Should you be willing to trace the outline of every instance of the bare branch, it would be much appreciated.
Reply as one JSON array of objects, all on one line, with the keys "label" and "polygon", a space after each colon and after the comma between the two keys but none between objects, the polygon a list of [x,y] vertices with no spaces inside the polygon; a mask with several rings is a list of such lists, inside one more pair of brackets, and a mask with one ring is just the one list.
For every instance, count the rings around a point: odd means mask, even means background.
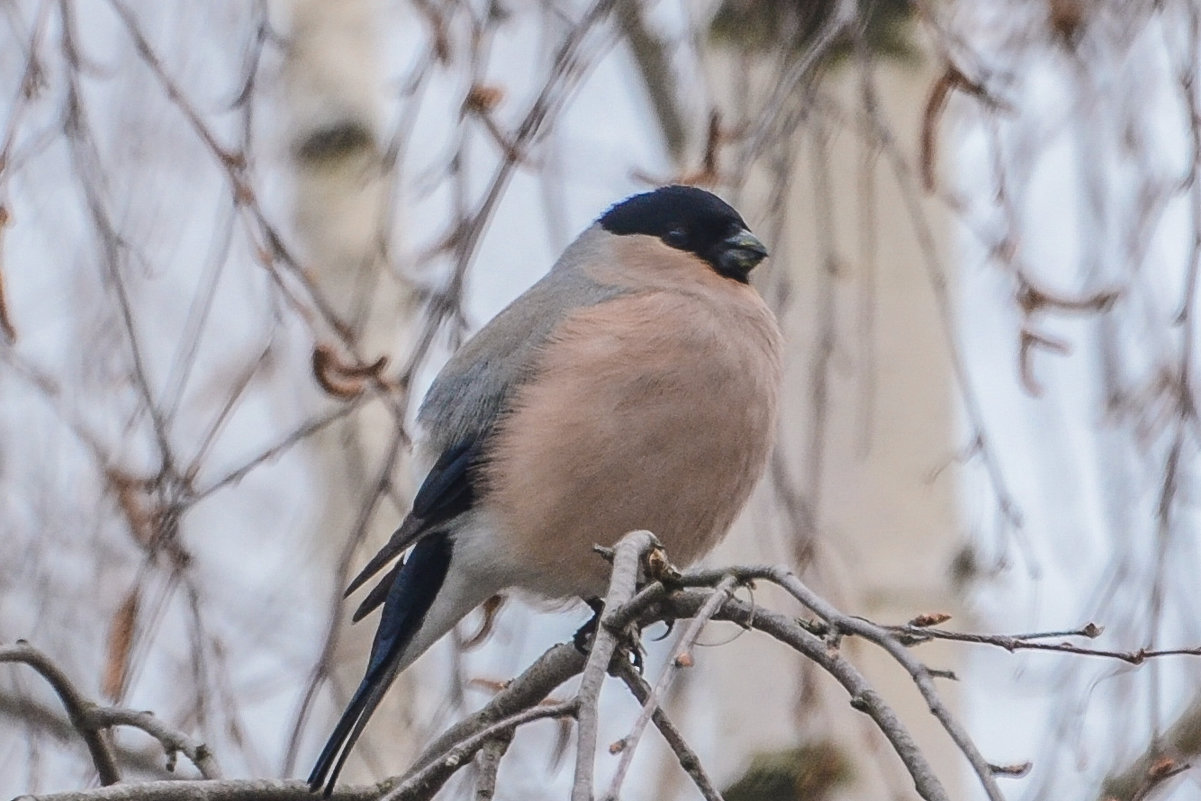
[{"label": "bare branch", "polygon": [[617,644],[615,611],[634,596],[641,557],[657,544],[655,537],[648,531],[635,531],[624,536],[616,545],[614,551],[612,575],[602,614],[583,673],[579,693],[577,756],[571,801],[592,801],[598,715],[598,697]]},{"label": "bare branch", "polygon": [[222,772],[215,758],[206,745],[181,732],[171,728],[150,712],[113,707],[97,707],[91,710],[89,716],[98,725],[106,727],[121,725],[140,729],[159,741],[167,753],[169,770],[173,770],[176,753],[182,753],[192,762],[205,779],[221,779]]},{"label": "bare branch", "polygon": [[[123,783],[101,788],[68,792],[20,796],[23,801],[313,801],[313,796],[306,783],[296,780],[260,779],[228,779],[230,780],[156,781],[133,784]],[[375,801],[394,784],[394,779],[374,785],[340,788],[332,794],[330,801]]]},{"label": "bare branch", "polygon": [[[656,704],[651,718],[673,752],[680,766],[692,779],[706,801],[723,801],[722,796],[707,774],[699,757],[691,748],[660,706]],[[624,681],[636,699],[645,705],[652,701],[652,689],[632,665],[619,662],[614,666],[616,675]]]},{"label": "bare branch", "polygon": [[995,646],[1009,651],[1028,650],[1047,651],[1115,659],[1137,666],[1148,659],[1172,656],[1201,656],[1201,646],[1163,649],[1142,648],[1128,651],[1082,647],[1069,642],[1052,643],[1039,641],[1043,638],[1065,636],[1095,637],[1087,628],[1076,631],[1007,635],[953,632],[934,628],[907,625],[903,626],[886,627],[891,631],[915,643],[936,639]]},{"label": "bare branch", "polygon": [[606,801],[616,801],[638,745],[646,726],[660,707],[660,701],[681,669],[692,666],[691,651],[704,626],[730,596],[736,584],[736,579],[730,575],[721,580],[704,605],[681,634],[672,659],[651,691],[642,698],[643,706],[629,734],[619,741],[618,746],[621,752],[621,759],[606,796]]},{"label": "bare branch", "polygon": [[0,646],[0,662],[15,662],[27,664],[45,678],[62,702],[72,725],[84,740],[103,785],[111,785],[121,780],[111,746],[100,729],[90,723],[89,713],[94,704],[83,696],[62,670],[57,667],[50,658],[23,640],[19,640],[14,645]]},{"label": "bare branch", "polygon": [[168,767],[173,766],[176,753],[183,753],[206,779],[220,779],[221,771],[214,757],[206,746],[180,731],[173,729],[149,712],[113,707],[103,707],[84,697],[65,674],[48,656],[23,640],[11,646],[0,646],[0,662],[19,662],[31,666],[49,682],[62,701],[72,725],[85,740],[103,784],[109,785],[121,780],[111,744],[105,739],[104,730],[119,725],[129,726],[140,729],[158,740],[168,755]]},{"label": "bare branch", "polygon": [[[908,672],[932,712],[969,762],[991,801],[1004,801],[990,764],[980,753],[965,729],[952,715],[935,690],[929,670],[911,655],[898,639],[884,628],[862,618],[850,617],[840,612],[806,586],[790,571],[778,567],[769,569],[753,577],[767,579],[780,586],[824,620],[831,628],[835,636],[845,633],[855,634],[883,648]],[[872,690],[863,703],[882,703]]]},{"label": "bare branch", "polygon": [[467,765],[478,751],[498,737],[511,735],[514,729],[522,724],[542,719],[572,716],[577,713],[577,702],[573,700],[565,703],[535,706],[500,720],[472,734],[419,770],[410,774],[393,790],[383,795],[379,801],[413,801],[430,798],[457,770]]},{"label": "bare branch", "polygon": [[449,729],[426,748],[413,764],[413,770],[420,770],[472,733],[497,721],[515,714],[522,709],[539,704],[557,687],[583,669],[586,659],[571,643],[554,645],[519,676],[511,681],[480,710]]},{"label": "bare branch", "polygon": [[[840,612],[783,567],[740,567],[673,575],[671,581],[689,589],[668,590],[658,579],[635,593],[644,554],[655,552],[656,541],[651,533],[639,530],[624,537],[612,552],[614,567],[606,607],[587,661],[570,643],[552,647],[520,676],[503,687],[484,708],[450,729],[427,748],[406,775],[369,787],[344,789],[334,799],[379,799],[383,801],[423,801],[434,796],[449,778],[482,751],[483,772],[476,797],[490,799],[495,791],[495,770],[516,727],[541,719],[576,716],[580,726],[573,793],[591,801],[596,745],[597,705],[604,676],[612,670],[643,705],[643,712],[620,747],[626,750],[606,798],[618,797],[630,757],[649,721],[653,721],[702,795],[709,801],[722,798],[698,758],[658,704],[677,669],[691,662],[687,655],[706,620],[723,620],[766,633],[818,665],[848,691],[851,705],[869,716],[903,762],[919,795],[927,801],[948,801],[948,794],[897,713],[840,651],[840,638],[851,634],[880,646],[908,672],[932,711],[973,768],[993,801],[1002,800],[994,776],[1023,776],[1030,764],[998,767],[986,761],[935,692],[931,679],[943,673],[928,670],[907,648],[934,638],[1014,649],[1028,648],[1113,658],[1135,663],[1151,656],[1201,655],[1201,647],[1139,652],[1105,651],[1043,641],[1051,636],[1099,636],[1101,628],[1091,623],[1074,631],[1005,635],[969,634],[939,630],[947,615],[920,615],[904,626],[885,626]],[[133,725],[156,737],[170,753],[185,753],[207,777],[221,774],[204,745],[168,728],[148,713],[96,707],[82,697],[45,657],[24,642],[0,649],[0,661],[27,661],[47,677],[63,699],[76,728],[86,737],[112,725]],[[307,786],[298,782],[251,781],[149,783],[45,796],[53,801],[238,801],[248,797],[288,800],[307,798]],[[613,660],[621,631],[629,625],[690,618],[672,664],[652,689],[626,660]],[[775,582],[819,617],[820,621],[804,621],[733,598],[733,587],[757,579]],[[576,697],[550,704],[544,700],[558,685],[582,670],[584,675]],[[1157,787],[1179,771],[1159,769],[1150,785]]]},{"label": "bare branch", "polygon": [[[918,794],[927,801],[949,801],[950,797],[927,759],[897,714],[857,669],[826,641],[806,629],[794,619],[759,607],[754,608],[738,599],[731,598],[726,601],[714,616],[715,619],[727,620],[762,631],[796,650],[817,664],[843,686],[849,695],[852,707],[868,715],[893,747],[913,779]],[[698,612],[709,598],[706,592],[681,592],[671,595],[662,602],[668,616],[688,617]]]},{"label": "bare branch", "polygon": [[[16,341],[17,335],[15,328],[12,323],[8,305],[6,301],[4,275],[4,235],[10,219],[9,213],[6,207],[0,203],[0,334],[6,344],[12,344]],[[0,167],[0,172],[4,168]]]},{"label": "bare branch", "polygon": [[502,760],[512,741],[512,732],[496,736],[486,744],[477,755],[477,766],[478,772],[474,797],[476,801],[491,801],[495,795],[498,771]]},{"label": "bare branch", "polygon": [[854,0],[835,0],[834,6],[825,22],[801,57],[796,59],[777,83],[771,95],[763,104],[754,127],[749,133],[735,175],[746,176],[750,164],[758,158],[771,138],[780,116],[790,106],[786,101],[804,81],[811,81],[817,68],[830,49],[836,45],[840,37],[853,27],[857,17]]}]

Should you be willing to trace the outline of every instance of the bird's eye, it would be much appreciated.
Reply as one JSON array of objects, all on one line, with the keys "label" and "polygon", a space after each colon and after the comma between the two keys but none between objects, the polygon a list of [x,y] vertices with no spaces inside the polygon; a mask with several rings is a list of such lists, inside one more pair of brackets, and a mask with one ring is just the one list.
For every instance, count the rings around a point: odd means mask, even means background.
[{"label": "bird's eye", "polygon": [[663,238],[665,243],[673,247],[681,247],[687,243],[687,231],[682,227],[678,227],[670,230]]}]

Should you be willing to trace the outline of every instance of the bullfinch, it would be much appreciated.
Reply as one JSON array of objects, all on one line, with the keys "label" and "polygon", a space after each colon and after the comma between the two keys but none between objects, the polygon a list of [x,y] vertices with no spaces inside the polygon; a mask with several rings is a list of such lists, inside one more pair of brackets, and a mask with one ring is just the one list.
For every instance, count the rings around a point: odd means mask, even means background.
[{"label": "bullfinch", "polygon": [[688,186],[668,186],[628,198],[609,209],[570,245],[547,274],[460,347],[435,380],[419,409],[417,461],[430,466],[409,513],[390,540],[349,585],[348,595],[395,561],[354,612],[354,622],[383,605],[366,672],[307,781],[329,796],[349,753],[394,678],[474,608],[499,591],[514,587],[546,598],[600,598],[607,587],[608,566],[593,550],[594,544],[611,545],[629,530],[650,529],[676,564],[687,565],[704,555],[724,536],[763,471],[774,435],[780,377],[780,334],[772,312],[748,281],[748,274],[768,253],[733,207],[707,191]]}]

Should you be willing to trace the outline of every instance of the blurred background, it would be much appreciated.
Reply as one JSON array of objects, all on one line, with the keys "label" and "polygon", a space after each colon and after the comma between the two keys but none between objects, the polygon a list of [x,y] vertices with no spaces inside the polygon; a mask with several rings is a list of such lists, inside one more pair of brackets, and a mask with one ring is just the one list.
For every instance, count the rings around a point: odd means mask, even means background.
[{"label": "blurred background", "polygon": [[[1094,646],[1122,651],[1201,645],[1196,308],[1201,247],[1201,7],[1188,0],[220,0],[0,0],[0,642],[29,638],[97,700],[150,711],[208,743],[230,776],[304,776],[360,676],[374,621],[351,628],[340,589],[403,516],[413,485],[407,449],[415,402],[459,342],[547,270],[558,253],[612,202],[659,184],[684,181],[713,189],[735,205],[773,252],[755,278],[787,334],[786,407],[770,471],[712,564],[784,562],[845,611],[889,624],[940,611],[958,631],[1017,633],[1105,626]],[[1151,786],[1146,767],[1165,756],[1186,764],[1201,748],[1201,665],[1194,656],[1144,662],[942,644],[918,649],[928,666],[957,674],[938,685],[993,764],[1033,763],[1027,776],[1001,780],[1008,799],[1201,798],[1196,770]],[[915,798],[911,780],[882,738],[827,677],[796,654],[725,624],[713,624],[666,705],[730,801]],[[399,774],[419,747],[590,617],[583,606],[547,611],[507,598],[491,620],[475,617],[403,675],[346,768],[348,783]],[[92,763],[44,681],[18,664],[0,668],[0,797],[94,785]],[[849,640],[843,648],[905,719],[955,798],[981,795],[964,762],[898,665]],[[555,723],[524,728],[501,770],[497,799],[564,798],[571,779]],[[684,773],[652,735],[639,752],[624,798],[696,798]],[[158,744],[127,730],[115,742],[130,777],[194,776],[187,764],[167,775]],[[637,706],[609,691],[601,743],[627,732]],[[651,647],[648,677],[662,670],[667,650]],[[470,795],[469,773],[442,797]],[[794,610],[764,590],[755,601]]]}]

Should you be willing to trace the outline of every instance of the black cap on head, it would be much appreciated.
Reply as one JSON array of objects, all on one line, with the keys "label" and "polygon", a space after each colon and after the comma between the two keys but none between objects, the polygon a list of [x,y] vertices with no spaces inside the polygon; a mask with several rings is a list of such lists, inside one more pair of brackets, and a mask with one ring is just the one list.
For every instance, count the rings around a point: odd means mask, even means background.
[{"label": "black cap on head", "polygon": [[641,234],[656,237],[671,247],[694,254],[712,266],[718,273],[746,283],[748,272],[768,254],[762,243],[751,234],[738,212],[714,194],[695,187],[674,185],[630,197],[612,207],[598,220],[605,230],[617,235]]}]

